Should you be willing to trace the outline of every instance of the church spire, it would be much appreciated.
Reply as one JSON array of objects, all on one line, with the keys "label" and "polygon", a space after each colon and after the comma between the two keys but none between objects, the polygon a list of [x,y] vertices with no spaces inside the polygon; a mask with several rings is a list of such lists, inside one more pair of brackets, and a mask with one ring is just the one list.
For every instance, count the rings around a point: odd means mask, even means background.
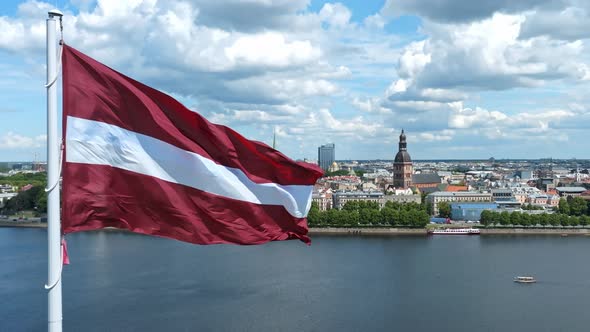
[{"label": "church spire", "polygon": [[409,188],[412,184],[412,180],[413,166],[411,158],[407,151],[407,147],[406,136],[403,128],[399,137],[399,150],[396,155],[394,161],[393,165],[394,171],[393,185],[397,188]]},{"label": "church spire", "polygon": [[399,137],[399,151],[406,151],[407,149],[406,136],[404,132],[404,130],[403,128]]}]

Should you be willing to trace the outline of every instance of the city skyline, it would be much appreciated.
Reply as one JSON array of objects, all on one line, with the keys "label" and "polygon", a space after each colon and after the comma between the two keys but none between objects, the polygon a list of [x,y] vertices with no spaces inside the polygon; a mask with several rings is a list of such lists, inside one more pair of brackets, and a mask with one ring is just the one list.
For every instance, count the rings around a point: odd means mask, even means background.
[{"label": "city skyline", "polygon": [[0,66],[4,74],[0,79],[0,161],[45,161],[45,16],[56,4],[64,13],[64,41],[121,72],[169,94],[213,122],[226,125],[247,137],[272,145],[276,133],[277,149],[293,159],[315,159],[318,146],[329,141],[338,145],[338,160],[392,160],[397,150],[397,138],[404,127],[413,160],[528,159],[589,159],[586,143],[590,136],[585,127],[590,119],[589,97],[585,94],[590,86],[590,30],[586,29],[590,5],[572,0],[525,3],[496,2],[489,6],[471,6],[468,0],[446,0],[433,7],[429,2],[404,0],[361,3],[354,1],[331,2],[306,0],[238,3],[232,1],[150,2],[103,1],[5,1],[0,4],[0,28],[6,33],[0,43]]}]

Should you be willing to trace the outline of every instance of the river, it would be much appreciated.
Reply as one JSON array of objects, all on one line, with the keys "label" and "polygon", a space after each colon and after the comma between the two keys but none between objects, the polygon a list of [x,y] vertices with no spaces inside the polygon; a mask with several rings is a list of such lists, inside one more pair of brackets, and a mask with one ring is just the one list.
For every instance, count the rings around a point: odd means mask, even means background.
[{"label": "river", "polygon": [[[71,264],[64,267],[63,278],[64,331],[455,331],[588,331],[590,327],[590,237],[527,236],[383,237],[314,236],[309,247],[298,241],[275,242],[259,246],[238,246],[228,245],[198,246],[171,240],[119,232],[102,231],[67,235]],[[46,331],[47,296],[43,286],[47,275],[45,229],[0,228],[0,331]],[[539,280],[535,285],[516,284],[512,280],[515,275],[533,275]]]}]

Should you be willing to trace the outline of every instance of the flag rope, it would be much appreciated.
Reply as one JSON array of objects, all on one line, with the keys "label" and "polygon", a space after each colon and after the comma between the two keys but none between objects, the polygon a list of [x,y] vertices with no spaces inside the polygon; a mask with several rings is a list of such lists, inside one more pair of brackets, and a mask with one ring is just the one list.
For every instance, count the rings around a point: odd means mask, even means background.
[{"label": "flag rope", "polygon": [[64,243],[64,238],[62,234],[61,238],[60,253],[60,267],[58,276],[56,280],[50,285],[45,284],[44,286],[46,290],[50,290],[54,288],[59,282],[61,279],[63,268],[64,263],[63,263]]},{"label": "flag rope", "polygon": [[63,155],[64,147],[63,140],[62,138],[62,143],[60,147],[59,161],[58,166],[58,179],[49,187],[44,189],[45,192],[50,192],[56,188],[60,181],[61,174],[62,174]]},{"label": "flag rope", "polygon": [[[61,71],[62,56],[63,48],[63,34],[60,41],[60,45],[58,59],[56,74],[54,78],[48,83],[44,86],[48,89],[56,82],[58,78]],[[62,171],[63,154],[64,146],[62,138],[62,143],[60,147],[60,157],[58,165],[58,177],[57,181],[50,186],[45,188],[45,192],[51,192],[59,183],[59,179],[61,175]],[[60,19],[60,27],[61,25],[61,17]],[[62,30],[63,32],[63,27]]]},{"label": "flag rope", "polygon": [[[59,183],[62,171],[63,155],[64,146],[62,138],[62,143],[60,149],[59,161],[58,166],[58,176],[56,181],[49,187],[47,187],[43,190],[48,193],[55,189]],[[48,89],[53,86],[57,80],[61,71],[61,62],[63,49],[63,45],[62,41],[64,36],[62,34],[62,40],[60,40],[60,46],[59,50],[57,68],[56,73],[53,79],[45,85],[45,88]],[[64,251],[63,242],[63,234],[62,237],[62,241],[60,247],[60,267],[58,276],[54,282],[51,285],[45,284],[44,287],[46,290],[50,290],[54,288],[58,284],[61,279],[63,268],[63,249]],[[60,27],[61,25],[61,16],[60,18]]]},{"label": "flag rope", "polygon": [[48,89],[58,80],[59,74],[61,70],[61,61],[63,49],[63,44],[64,43],[60,42],[60,47],[59,51],[57,67],[55,77],[49,82],[44,86]]}]

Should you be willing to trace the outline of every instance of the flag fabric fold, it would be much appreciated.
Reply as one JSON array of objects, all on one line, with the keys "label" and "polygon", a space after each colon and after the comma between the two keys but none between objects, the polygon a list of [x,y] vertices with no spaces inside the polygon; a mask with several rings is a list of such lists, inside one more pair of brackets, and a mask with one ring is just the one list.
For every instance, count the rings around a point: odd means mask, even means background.
[{"label": "flag fabric fold", "polygon": [[249,140],[227,127],[211,123],[166,94],[138,82],[104,65],[65,44],[62,56],[63,80],[63,126],[65,141],[65,161],[63,166],[62,195],[62,233],[67,233],[113,227],[200,244],[232,243],[237,244],[258,244],[276,240],[299,239],[309,244],[306,216],[310,208],[313,185],[323,173],[318,166],[292,160],[263,143]]}]

